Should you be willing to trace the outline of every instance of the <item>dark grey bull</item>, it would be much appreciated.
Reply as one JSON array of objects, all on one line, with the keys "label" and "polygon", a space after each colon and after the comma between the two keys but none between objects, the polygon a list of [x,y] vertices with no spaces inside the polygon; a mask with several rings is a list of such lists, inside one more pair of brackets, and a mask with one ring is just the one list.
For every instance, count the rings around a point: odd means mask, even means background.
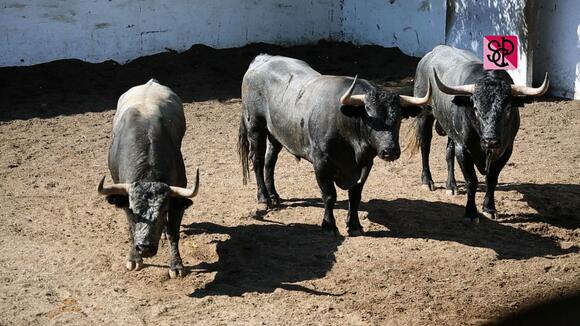
[{"label": "dark grey bull", "polygon": [[429,157],[433,125],[436,119],[435,128],[439,135],[448,135],[446,159],[448,167],[448,175],[446,187],[449,194],[456,194],[457,188],[454,172],[454,158],[456,157],[464,176],[467,189],[467,201],[465,215],[465,222],[478,222],[478,213],[475,202],[475,197],[478,181],[474,166],[486,177],[486,192],[483,205],[483,214],[489,218],[496,219],[496,211],[494,194],[499,174],[511,156],[515,137],[518,131],[520,121],[518,107],[523,106],[525,96],[540,96],[546,92],[549,84],[547,75],[542,85],[538,88],[513,85],[513,81],[506,71],[487,71],[483,69],[483,63],[473,53],[447,46],[438,46],[420,60],[416,72],[414,93],[420,94],[424,93],[429,84],[436,84],[433,90],[432,103],[432,110],[426,110],[417,118],[416,131],[416,144],[420,145],[422,157],[422,184],[430,190],[434,190],[434,185],[429,167]]},{"label": "dark grey bull", "polygon": [[120,97],[113,123],[112,141],[109,151],[108,161],[110,173],[115,184],[104,187],[104,176],[99,185],[98,192],[107,196],[108,202],[124,209],[129,225],[131,244],[127,265],[128,270],[140,270],[143,266],[142,258],[154,256],[157,252],[160,238],[164,229],[170,244],[170,276],[173,278],[184,273],[184,269],[178,247],[180,226],[184,210],[192,204],[191,199],[198,193],[199,183],[199,169],[197,171],[194,189],[186,189],[187,181],[184,163],[180,149],[186,126],[182,103],[178,96],[169,89],[152,79],[148,83],[132,88]]},{"label": "dark grey bull", "polygon": [[335,184],[349,192],[349,205],[347,221],[349,235],[363,234],[358,217],[358,210],[362,190],[376,156],[386,161],[396,160],[400,156],[399,130],[402,117],[419,114],[419,106],[427,103],[429,96],[427,90],[423,98],[398,95],[380,88],[365,80],[346,77],[322,75],[300,60],[277,56],[259,55],[251,64],[243,79],[242,88],[242,114],[239,132],[238,149],[243,168],[244,185],[249,173],[249,160],[252,160],[257,184],[257,201],[274,207],[281,201],[274,184],[274,170],[279,152],[284,148],[299,159],[305,159],[313,164],[317,182],[320,187],[325,208],[322,229],[337,233],[333,210],[336,199]]}]

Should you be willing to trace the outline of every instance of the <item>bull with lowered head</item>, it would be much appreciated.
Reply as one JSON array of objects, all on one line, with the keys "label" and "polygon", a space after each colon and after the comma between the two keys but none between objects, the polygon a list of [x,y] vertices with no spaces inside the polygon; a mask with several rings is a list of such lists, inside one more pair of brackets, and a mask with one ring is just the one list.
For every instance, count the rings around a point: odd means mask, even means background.
[{"label": "bull with lowered head", "polygon": [[180,226],[184,210],[192,204],[191,199],[197,194],[199,186],[199,169],[197,171],[194,189],[186,189],[187,181],[184,163],[180,149],[186,126],[182,103],[178,96],[168,88],[153,79],[143,85],[133,87],[120,97],[113,123],[112,140],[107,161],[114,184],[104,185],[105,176],[98,185],[98,193],[107,196],[108,202],[124,209],[129,225],[130,241],[131,245],[126,266],[128,270],[140,270],[143,266],[142,258],[154,256],[157,252],[160,238],[164,230],[169,241],[171,257],[169,274],[172,278],[185,274],[178,247]]},{"label": "bull with lowered head", "polygon": [[299,159],[305,159],[313,164],[316,178],[321,191],[325,209],[322,224],[323,231],[337,232],[333,210],[336,199],[335,184],[349,193],[347,224],[349,235],[361,235],[362,231],[358,216],[358,209],[364,184],[370,172],[375,156],[390,162],[400,157],[399,132],[402,117],[419,114],[420,107],[429,100],[429,89],[425,90],[422,98],[398,95],[383,89],[363,79],[336,76],[322,75],[300,60],[279,56],[259,55],[253,60],[244,76],[242,84],[242,111],[238,141],[238,150],[243,168],[244,184],[249,173],[249,161],[252,160],[257,186],[257,200],[272,207],[281,201],[274,184],[274,170],[279,152],[284,148]]},{"label": "bull with lowered head", "polygon": [[549,86],[547,74],[542,85],[537,88],[513,85],[513,81],[506,71],[485,71],[480,59],[468,51],[442,45],[435,48],[421,59],[416,70],[414,90],[415,94],[421,94],[431,84],[435,84],[432,99],[432,110],[427,110],[417,118],[416,129],[416,144],[421,147],[422,161],[422,184],[430,190],[434,190],[434,185],[429,167],[429,157],[433,123],[438,134],[448,137],[446,158],[448,167],[448,174],[446,186],[448,194],[456,194],[457,188],[454,172],[454,161],[456,157],[464,176],[467,190],[467,201],[464,218],[465,222],[479,222],[475,200],[478,182],[475,168],[486,177],[486,191],[483,204],[483,214],[490,219],[496,219],[496,210],[494,196],[499,174],[511,156],[515,137],[519,128],[520,120],[518,107],[522,107],[526,98],[540,96],[546,92]]}]

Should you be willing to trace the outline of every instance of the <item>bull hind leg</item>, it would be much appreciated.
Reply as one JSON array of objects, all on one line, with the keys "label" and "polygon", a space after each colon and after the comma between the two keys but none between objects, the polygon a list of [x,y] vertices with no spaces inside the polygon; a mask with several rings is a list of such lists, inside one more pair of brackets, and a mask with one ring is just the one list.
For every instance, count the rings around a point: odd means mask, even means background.
[{"label": "bull hind leg", "polygon": [[133,228],[135,221],[133,214],[127,209],[124,209],[129,227],[129,237],[130,249],[127,258],[126,268],[130,271],[137,271],[143,268],[144,264],[141,256],[137,250],[134,244],[134,239]]},{"label": "bull hind leg", "polygon": [[455,146],[454,141],[449,137],[446,150],[446,158],[448,170],[448,174],[446,186],[446,191],[448,195],[457,195],[457,186],[455,177],[454,173],[455,153]]},{"label": "bull hind leg", "polygon": [[315,171],[316,179],[321,191],[322,198],[324,205],[324,217],[321,226],[323,231],[337,235],[338,231],[333,213],[333,209],[336,202],[336,191],[333,178],[332,177],[333,173],[328,169],[327,164],[319,163],[315,165]]},{"label": "bull hind leg", "polygon": [[182,277],[185,275],[185,271],[180,254],[179,249],[179,230],[184,212],[184,209],[179,209],[171,208],[168,213],[168,219],[166,227],[167,233],[166,233],[169,243],[170,250],[169,273],[170,278]]},{"label": "bull hind leg", "polygon": [[273,207],[279,205],[281,201],[279,195],[276,190],[275,186],[274,177],[275,166],[280,152],[282,148],[282,146],[272,135],[268,134],[267,142],[267,146],[265,160],[265,182],[267,190],[271,203]]},{"label": "bull hind leg", "polygon": [[265,204],[270,208],[271,203],[264,179],[264,170],[266,149],[267,137],[267,132],[265,128],[257,127],[253,127],[248,130],[248,134],[250,149],[250,156],[252,157],[253,167],[257,185],[257,199],[259,203]]},{"label": "bull hind leg", "polygon": [[422,173],[421,178],[422,186],[427,189],[431,191],[435,190],[435,186],[432,177],[429,165],[429,159],[432,137],[433,125],[435,120],[433,114],[426,114],[420,115],[417,119],[418,134],[420,138],[420,145],[422,161]]},{"label": "bull hind leg", "polygon": [[495,220],[497,216],[496,215],[497,213],[495,205],[494,194],[498,181],[499,174],[505,165],[508,161],[512,153],[512,148],[509,148],[498,160],[490,165],[490,169],[486,176],[486,191],[483,204],[483,215],[490,219]]}]

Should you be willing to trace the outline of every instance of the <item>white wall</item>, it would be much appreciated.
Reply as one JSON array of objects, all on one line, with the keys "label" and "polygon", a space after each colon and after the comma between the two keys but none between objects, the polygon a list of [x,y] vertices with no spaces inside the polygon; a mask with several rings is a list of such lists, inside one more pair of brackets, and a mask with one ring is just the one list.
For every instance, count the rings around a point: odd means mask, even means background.
[{"label": "white wall", "polygon": [[453,46],[470,50],[476,53],[479,57],[483,59],[483,36],[488,35],[519,35],[519,48],[518,69],[514,71],[508,71],[516,84],[524,85],[531,82],[531,64],[528,59],[528,47],[526,13],[526,0],[448,0],[446,35],[446,44]]},{"label": "white wall", "polygon": [[367,0],[363,1],[357,0],[343,0],[343,18],[342,31],[344,40],[359,44],[374,44],[386,47],[399,47],[405,54],[415,56],[423,56],[437,45],[445,43],[445,24],[446,0]]},{"label": "white wall", "polygon": [[551,85],[551,94],[568,98],[580,99],[580,0],[542,0],[538,5],[536,25],[537,38],[535,48],[534,65],[534,78],[538,84],[543,77],[546,71],[549,73]]},{"label": "white wall", "polygon": [[[356,44],[374,44],[386,47],[398,47],[407,55],[422,56],[435,46],[443,43],[471,50],[482,57],[482,38],[488,34],[516,34],[520,36],[519,70],[510,73],[517,84],[531,84],[534,67],[534,79],[542,78],[544,71],[549,71],[551,80],[551,94],[580,98],[580,0],[287,0],[8,0],[0,0],[0,66],[28,65],[68,58],[76,58],[92,62],[98,62],[111,59],[122,63],[135,58],[172,49],[182,51],[197,43],[219,48],[235,47],[254,42],[263,42],[286,45],[312,43],[322,39],[352,42]],[[537,39],[528,40],[528,35],[537,35]]]},{"label": "white wall", "polygon": [[445,0],[430,1],[426,0],[373,0],[367,1],[345,0],[174,0],[170,1],[150,0],[7,0],[0,3],[0,39],[2,43],[0,50],[0,66],[28,65],[66,58],[74,58],[95,62],[112,59],[121,63],[141,56],[164,51],[168,48],[182,51],[197,43],[219,48],[240,46],[254,42],[265,42],[284,45],[311,43],[323,39],[350,41],[357,44],[376,44],[388,47],[398,46],[405,54],[418,56],[423,55],[436,45],[444,42],[445,10]]},{"label": "white wall", "polygon": [[111,59],[122,62],[142,56],[164,51],[168,48],[180,51],[188,49],[192,44],[200,43],[219,48],[240,46],[254,42],[265,42],[279,44],[299,44],[340,37],[340,2],[335,0],[229,0],[210,1],[204,0],[30,0],[2,0],[0,4],[0,66],[28,65],[66,58],[75,58],[95,62]]}]

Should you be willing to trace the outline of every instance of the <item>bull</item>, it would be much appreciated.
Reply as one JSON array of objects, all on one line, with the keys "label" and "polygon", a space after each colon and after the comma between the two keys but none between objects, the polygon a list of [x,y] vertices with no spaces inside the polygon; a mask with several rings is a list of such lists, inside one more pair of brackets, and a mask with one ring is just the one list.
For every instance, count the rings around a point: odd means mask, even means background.
[{"label": "bull", "polygon": [[131,88],[119,98],[113,122],[112,139],[108,155],[108,165],[114,184],[104,185],[104,176],[98,186],[98,192],[106,197],[108,202],[124,209],[129,224],[130,248],[126,266],[128,270],[140,270],[143,266],[143,257],[153,257],[157,253],[160,237],[164,231],[170,244],[169,274],[171,278],[184,275],[184,269],[179,250],[179,230],[184,210],[192,204],[191,198],[195,197],[199,188],[199,168],[197,172],[193,188],[188,189],[185,167],[180,148],[186,128],[186,124],[181,100],[172,90],[153,79],[145,84]]},{"label": "bull", "polygon": [[441,45],[436,47],[421,59],[416,70],[414,94],[424,93],[428,86],[434,84],[431,109],[423,111],[416,120],[415,137],[415,144],[420,147],[422,159],[422,174],[421,178],[423,186],[431,191],[435,189],[429,166],[429,158],[433,125],[439,135],[448,137],[446,156],[448,172],[446,187],[448,194],[454,195],[458,192],[454,172],[454,159],[457,159],[465,180],[467,191],[467,202],[465,208],[464,223],[479,223],[479,217],[475,199],[478,182],[475,168],[485,176],[486,190],[483,205],[483,213],[487,218],[496,219],[497,213],[494,198],[494,193],[500,173],[512,154],[514,142],[520,123],[519,109],[529,98],[543,95],[548,90],[549,82],[547,74],[541,86],[537,88],[515,85],[507,72],[502,70],[484,70],[482,61],[469,51]]},{"label": "bull", "polygon": [[238,141],[238,153],[242,163],[244,184],[246,184],[251,159],[257,185],[257,200],[271,207],[281,203],[274,182],[274,171],[279,153],[283,147],[298,159],[304,159],[312,163],[324,205],[323,230],[336,234],[337,230],[333,210],[336,199],[335,184],[342,189],[348,190],[349,206],[346,221],[349,235],[354,236],[364,233],[358,217],[358,211],[362,190],[373,165],[376,155],[385,161],[393,161],[400,157],[399,131],[402,118],[417,115],[430,96],[428,87],[421,98],[396,94],[381,88],[366,80],[339,76],[322,75],[303,61],[279,56],[259,55],[253,60],[243,78],[242,87],[242,111]]}]

